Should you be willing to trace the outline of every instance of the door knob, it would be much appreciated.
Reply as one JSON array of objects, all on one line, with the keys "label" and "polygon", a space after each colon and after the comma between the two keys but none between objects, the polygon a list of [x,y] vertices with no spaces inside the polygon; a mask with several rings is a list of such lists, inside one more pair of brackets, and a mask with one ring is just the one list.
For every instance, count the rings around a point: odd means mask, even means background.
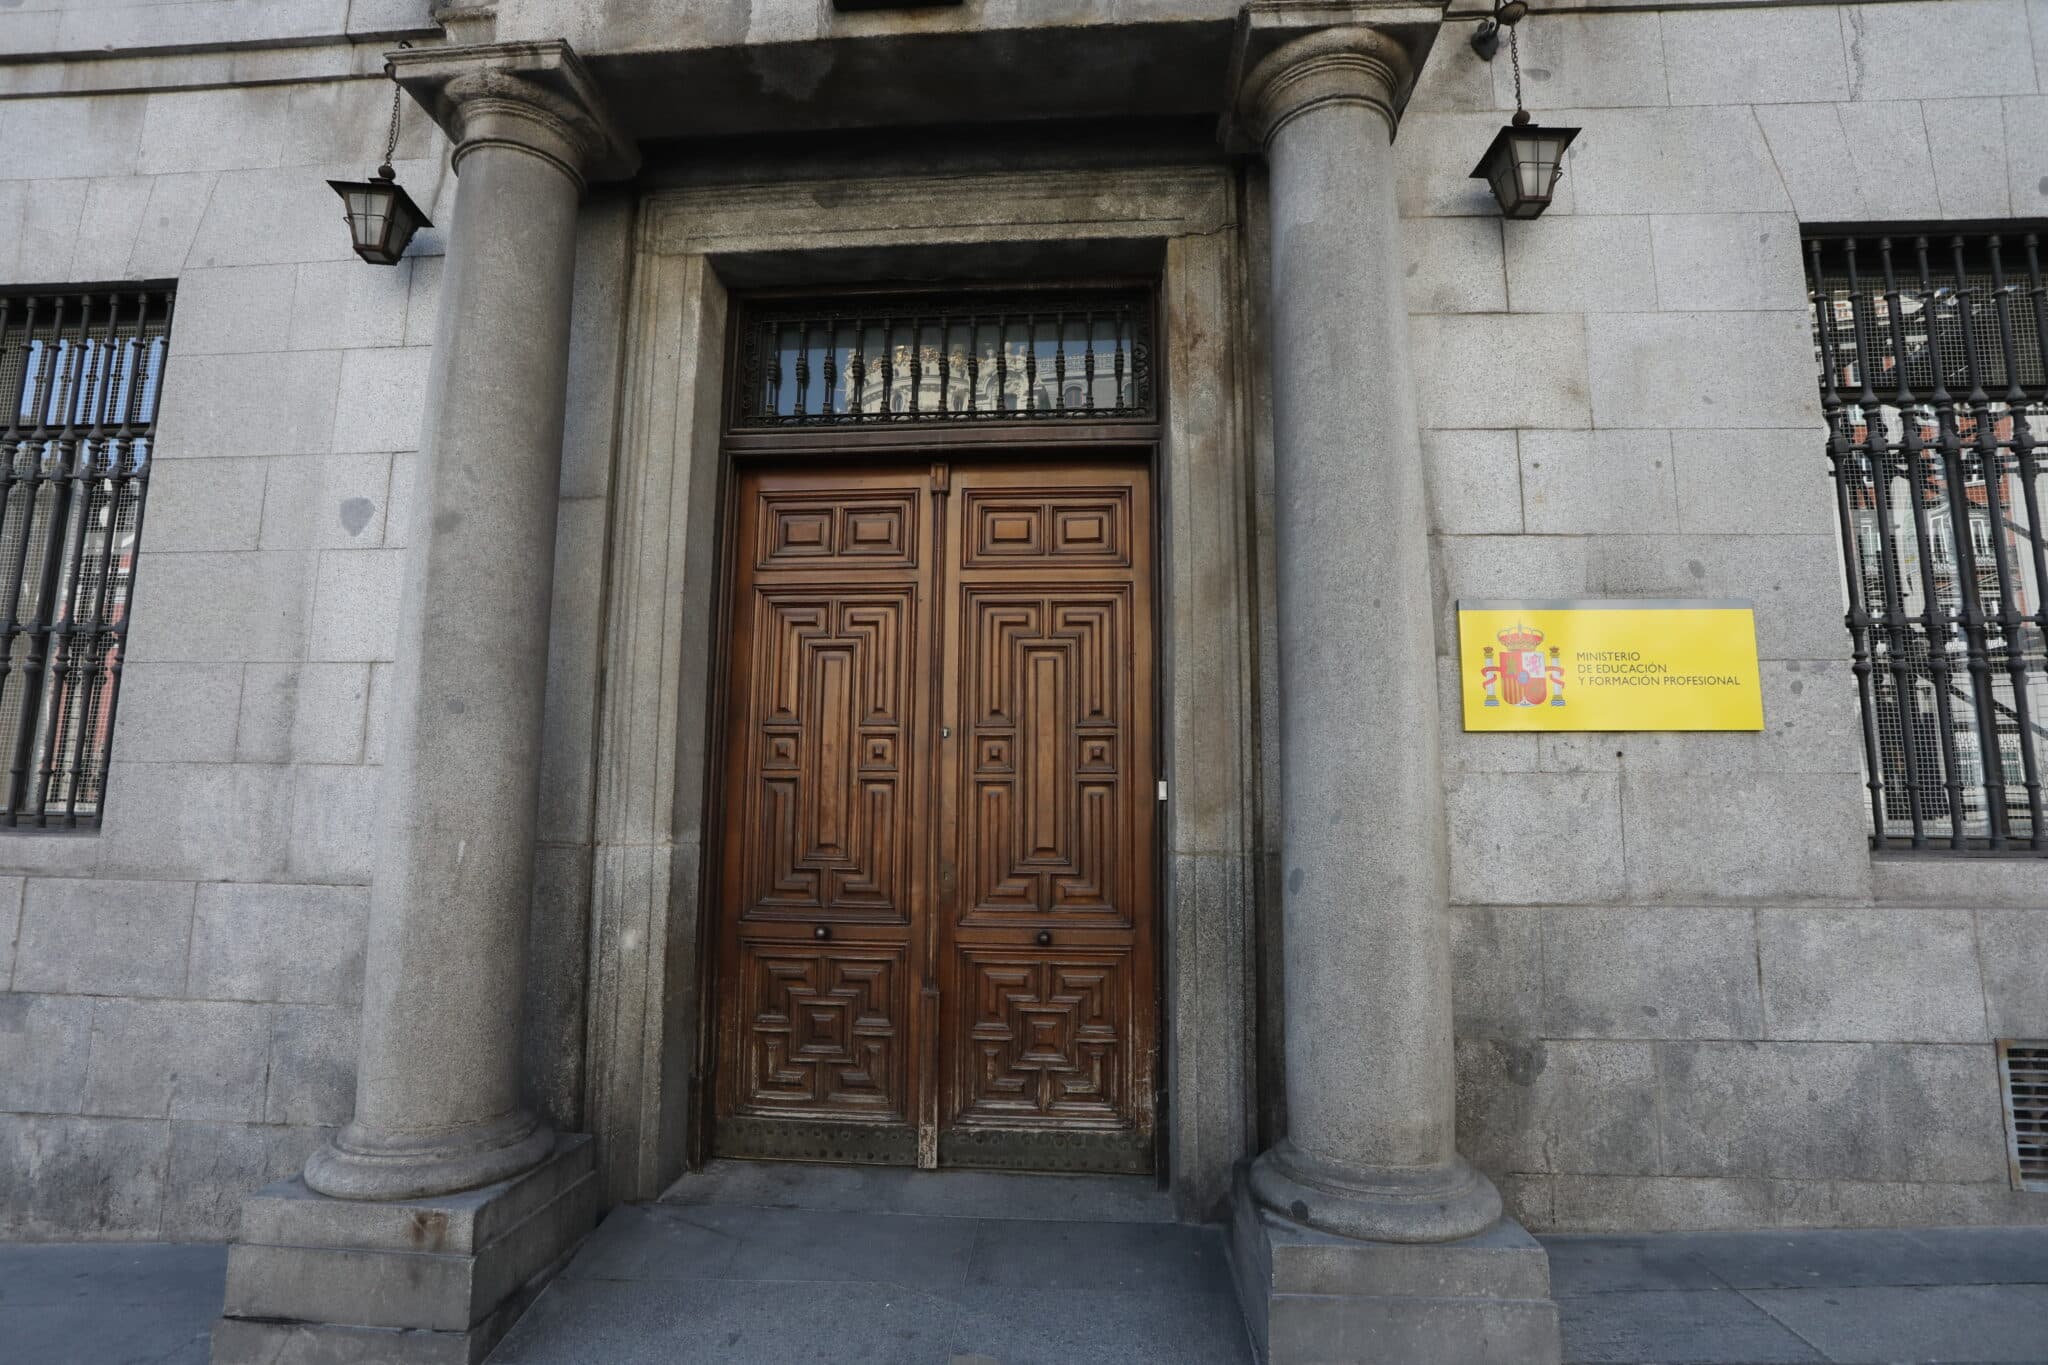
[{"label": "door knob", "polygon": [[1040,930],[1036,936],[1036,941],[1039,946],[1049,946],[1052,942],[1052,933],[1048,930]]},{"label": "door knob", "polygon": [[814,938],[821,941],[828,940],[831,936],[831,931],[829,927],[824,925],[817,925],[814,930]]}]

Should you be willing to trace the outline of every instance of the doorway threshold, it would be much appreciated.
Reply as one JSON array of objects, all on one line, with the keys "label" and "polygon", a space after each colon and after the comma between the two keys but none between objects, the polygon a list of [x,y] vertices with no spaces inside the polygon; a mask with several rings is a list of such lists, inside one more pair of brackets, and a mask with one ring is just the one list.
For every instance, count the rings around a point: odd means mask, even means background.
[{"label": "doorway threshold", "polygon": [[911,1168],[714,1159],[698,1171],[687,1173],[659,1197],[660,1204],[1065,1222],[1172,1223],[1177,1220],[1173,1201],[1152,1177],[1010,1172],[959,1169],[926,1171]]}]

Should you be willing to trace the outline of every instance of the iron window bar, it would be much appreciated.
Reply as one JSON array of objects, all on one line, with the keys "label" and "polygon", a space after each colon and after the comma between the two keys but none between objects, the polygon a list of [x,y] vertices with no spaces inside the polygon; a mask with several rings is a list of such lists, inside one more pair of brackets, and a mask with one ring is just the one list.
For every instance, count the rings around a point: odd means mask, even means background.
[{"label": "iron window bar", "polygon": [[0,292],[0,746],[0,762],[6,765],[0,829],[95,829],[103,812],[109,753],[123,668],[135,561],[151,464],[173,293],[164,286]]},{"label": "iron window bar", "polygon": [[738,429],[847,428],[956,423],[1151,420],[1156,412],[1152,366],[1152,298],[1149,290],[1123,288],[1016,293],[868,294],[798,300],[756,299],[742,303],[733,426]]},{"label": "iron window bar", "polygon": [[2048,537],[2044,537],[2042,445],[2048,438],[2048,292],[2038,231],[1877,231],[1807,236],[1812,331],[1847,580],[1852,666],[1859,694],[1873,842],[1877,847],[2048,853],[2048,823],[2043,817],[2044,722],[2048,722]]}]

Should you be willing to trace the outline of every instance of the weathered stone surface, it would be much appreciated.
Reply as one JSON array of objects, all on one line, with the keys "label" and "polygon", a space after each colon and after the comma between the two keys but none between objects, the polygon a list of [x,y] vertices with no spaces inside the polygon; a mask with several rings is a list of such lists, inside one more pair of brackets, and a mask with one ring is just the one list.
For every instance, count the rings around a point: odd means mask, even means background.
[{"label": "weathered stone surface", "polygon": [[1662,431],[1521,432],[1518,438],[1526,531],[1533,534],[1676,531],[1677,513],[1670,434]]},{"label": "weathered stone surface", "polygon": [[1691,310],[1789,310],[1804,308],[1807,288],[1798,221],[1791,213],[1716,214],[1658,215],[1649,219],[1658,299],[1663,308]]},{"label": "weathered stone surface", "polygon": [[1455,1030],[1459,1037],[1497,1036],[1515,1038],[1542,1036],[1543,974],[1540,915],[1532,910],[1488,907],[1453,906],[1450,912]]},{"label": "weathered stone surface", "polygon": [[[1503,222],[1500,226],[1505,239],[1508,306],[1518,313],[1597,313],[1654,311],[1658,306],[1658,274],[1652,257],[1650,219],[1637,215],[1583,217],[1547,215],[1532,221]],[[1499,373],[1498,369],[1486,377],[1490,384]]]},{"label": "weathered stone surface", "polygon": [[0,1114],[0,1237],[15,1239],[75,1239],[81,1237],[149,1238],[155,1236],[161,1218],[168,1168],[168,1125],[160,1121]]},{"label": "weathered stone surface", "polygon": [[1762,978],[1766,1037],[1837,1041],[1988,1042],[1984,989],[1979,971],[1975,918],[1967,910],[1877,910],[1763,910],[1757,915],[1758,963]]},{"label": "weathered stone surface", "polygon": [[254,1122],[262,1119],[271,1011],[265,1006],[227,1002],[99,1000],[93,1015],[94,1043],[82,1105],[83,1112],[103,1116],[190,1119],[223,1122]]},{"label": "weathered stone surface", "polygon": [[281,1006],[273,1012],[264,1116],[268,1123],[334,1125],[344,1122],[352,1113],[360,1012],[353,1006]]},{"label": "weathered stone surface", "polygon": [[14,993],[0,994],[0,1111],[52,1114],[77,1113],[81,1108],[91,1042],[92,998],[79,996]]},{"label": "weathered stone surface", "polygon": [[[1753,112],[1767,139],[1778,182],[1789,192],[1792,207],[1803,221],[1860,221],[1927,217],[1940,211],[1920,102],[1894,99],[1868,103],[1759,105]],[[1784,208],[1778,203],[1723,207]],[[1712,211],[1704,205],[1693,211]]]},{"label": "weathered stone surface", "polygon": [[1991,1049],[1985,1047],[1834,1043],[1658,1043],[1663,1102],[1664,1159],[1669,1173],[1712,1176],[1953,1182],[2002,1180],[2006,1161]]},{"label": "weathered stone surface", "polygon": [[[1591,424],[1587,370],[1587,331],[1581,318],[1572,315],[1432,315],[1414,317],[1408,335],[1416,382],[1416,405],[1424,428],[1505,427],[1585,427]],[[1519,363],[1505,371],[1495,362],[1501,354],[1515,354]]]},{"label": "weathered stone surface", "polygon": [[214,883],[199,886],[193,928],[187,993],[195,997],[228,1000],[353,1004],[359,1000],[367,894],[360,889],[341,887]]},{"label": "weathered stone surface", "polygon": [[110,766],[108,799],[100,840],[101,870],[114,874],[257,880],[283,873],[291,808],[291,771],[277,767],[246,764],[135,764],[116,762]]},{"label": "weathered stone surface", "polygon": [[1850,97],[1840,9],[1833,6],[1790,6],[1740,13],[1715,9],[1674,7],[1660,16],[1670,98],[1673,105],[1839,101]]},{"label": "weathered stone surface", "polygon": [[1422,434],[1423,457],[1427,470],[1432,529],[1445,535],[1518,534],[1524,527],[1516,432],[1503,430],[1425,430]]},{"label": "weathered stone surface", "polygon": [[[1519,32],[1524,105],[1532,110],[1657,106],[1679,102],[1667,96],[1666,55],[1660,36],[1660,16],[1650,13],[1609,14],[1559,14]],[[1491,63],[1496,108],[1515,107],[1515,75],[1512,62],[1496,60]]]},{"label": "weathered stone surface", "polygon": [[311,564],[305,555],[244,552],[231,554],[154,554],[147,575],[140,576],[135,591],[136,620],[131,632],[130,659],[211,662],[227,658],[254,661],[291,661],[301,656],[305,640]]},{"label": "weathered stone surface", "polygon": [[1839,659],[1843,655],[1840,555],[1833,537],[1818,532],[1800,535],[1606,535],[1584,541],[1585,587],[1596,596],[1747,599],[1755,607],[1759,658],[1773,660]]},{"label": "weathered stone surface", "polygon": [[124,669],[114,753],[120,760],[132,762],[183,761],[223,763],[233,761],[244,671],[239,663],[140,662]]},{"label": "weathered stone surface", "polygon": [[1670,433],[1677,480],[1679,525],[1683,531],[1722,534],[1825,534],[1834,517],[1833,486],[1826,459],[1824,429],[1814,425],[1785,430],[1683,430]]},{"label": "weathered stone surface", "polygon": [[1435,219],[1424,230],[1403,234],[1405,299],[1411,314],[1456,313],[1499,313],[1508,307],[1500,221],[1474,217]]},{"label": "weathered stone surface", "polygon": [[1756,115],[1744,107],[1699,107],[1572,112],[1555,115],[1552,122],[1583,125],[1584,131],[1572,146],[1564,182],[1573,185],[1575,212],[1598,215],[1781,211],[1791,208],[1770,156],[1776,145],[1766,143]]},{"label": "weathered stone surface", "polygon": [[170,1125],[170,1147],[161,1226],[162,1236],[174,1240],[217,1240],[231,1237],[236,1229],[239,1204],[249,1191],[294,1172],[320,1140],[319,1129],[237,1124],[173,1121]]},{"label": "weathered stone surface", "polygon": [[188,354],[175,347],[165,368],[162,408],[159,418],[159,458],[324,453],[334,436],[335,403],[345,352],[329,351],[278,352],[238,355]]},{"label": "weathered stone surface", "polygon": [[1451,848],[1451,894],[1453,901],[1469,904],[1602,901],[1620,897],[1624,887],[1620,786],[1614,774],[1466,773],[1448,776],[1446,798]]},{"label": "weathered stone surface", "polygon": [[299,763],[351,765],[362,761],[372,665],[365,663],[308,663],[299,669],[291,728],[291,756]]},{"label": "weathered stone surface", "polygon": [[[148,500],[148,546],[152,555],[176,551],[244,551],[257,549],[267,477],[274,463],[257,457],[218,459],[187,459],[164,462],[153,467]],[[129,702],[125,691],[122,704],[124,723]]]},{"label": "weathered stone surface", "polygon": [[[1849,60],[1851,99],[1949,98],[1973,95],[2032,93],[2037,89],[2032,51],[2014,36],[2026,28],[2024,0],[1919,0],[1897,5],[1849,5],[1840,10]],[[1949,81],[1913,58],[1909,49],[1932,42],[1958,45],[1958,49],[1982,52],[1981,59]]]},{"label": "weathered stone surface", "polygon": [[1656,1064],[1650,1042],[1478,1038],[1459,1041],[1459,1143],[1482,1168],[1490,1172],[1656,1173],[1659,1160]]},{"label": "weathered stone surface", "polygon": [[318,587],[313,609],[309,646],[311,658],[328,661],[382,661],[394,658],[398,623],[399,589],[404,566],[403,554],[390,549],[326,550],[318,555]]},{"label": "weathered stone surface", "polygon": [[1545,1035],[1552,1038],[1755,1038],[1763,1035],[1759,998],[1756,937],[1751,912],[1745,909],[1603,909],[1555,907],[1540,911],[1543,937]]},{"label": "weathered stone surface", "polygon": [[380,546],[385,536],[392,460],[388,454],[374,453],[304,457],[271,462],[262,505],[261,547],[267,550],[356,549]]},{"label": "weathered stone surface", "polygon": [[327,766],[307,764],[293,768],[294,784],[289,864],[295,877],[358,886],[370,882],[378,795],[383,769],[369,766]]},{"label": "weathered stone surface", "polygon": [[1586,353],[1594,424],[1612,427],[1723,427],[1737,421],[1747,426],[1796,427],[1816,419],[1819,403],[1811,367],[1810,323],[1803,311],[1748,312],[1672,312],[1611,315],[1586,331]]},{"label": "weathered stone surface", "polygon": [[2048,1038],[2048,945],[2048,913],[2038,908],[2010,910],[1986,909],[1976,912],[1984,983],[1985,1007],[1993,1037]]},{"label": "weathered stone surface", "polygon": [[15,947],[19,931],[20,913],[24,890],[23,880],[19,878],[0,878],[0,986],[10,985],[15,955]]},{"label": "weathered stone surface", "polygon": [[1852,898],[1868,895],[1869,860],[1865,845],[1867,809],[1855,784],[1836,775],[1790,773],[1733,775],[1716,780],[1714,801],[1705,807],[1685,785],[1658,773],[1622,774],[1622,810],[1627,832],[1627,887],[1629,896],[1668,902],[1810,896]]},{"label": "weathered stone surface", "polygon": [[431,347],[392,347],[374,349],[356,349],[343,352],[331,449],[346,451],[394,451],[418,448]]},{"label": "weathered stone surface", "polygon": [[15,990],[73,994],[162,996],[182,993],[196,889],[188,882],[37,879],[27,884],[13,978]]}]

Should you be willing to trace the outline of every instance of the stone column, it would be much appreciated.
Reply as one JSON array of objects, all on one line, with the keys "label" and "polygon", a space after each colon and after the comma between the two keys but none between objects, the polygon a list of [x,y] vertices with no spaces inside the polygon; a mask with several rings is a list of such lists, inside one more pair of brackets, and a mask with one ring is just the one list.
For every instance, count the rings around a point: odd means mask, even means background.
[{"label": "stone column", "polygon": [[1291,38],[1251,69],[1239,108],[1270,162],[1271,309],[1279,672],[1287,1134],[1252,1164],[1236,1224],[1247,1309],[1268,1361],[1381,1359],[1554,1361],[1557,1334],[1541,1248],[1502,1217],[1497,1190],[1456,1153],[1447,874],[1428,519],[1411,375],[1392,141],[1412,70],[1401,42],[1372,28],[1343,26]]},{"label": "stone column", "polygon": [[1348,1236],[1407,1242],[1462,1238],[1492,1225],[1501,1209],[1491,1184],[1456,1155],[1444,824],[1427,509],[1410,371],[1392,140],[1410,71],[1401,46],[1371,29],[1344,28],[1298,38],[1269,56],[1246,82],[1245,105],[1271,165],[1272,307],[1286,1010],[1287,1137],[1259,1159],[1251,1179],[1262,1202],[1300,1222]]},{"label": "stone column", "polygon": [[553,1149],[553,1133],[521,1102],[518,1042],[533,859],[578,202],[589,170],[616,152],[601,115],[565,49],[522,46],[399,54],[397,72],[450,131],[457,182],[415,489],[373,876],[355,1118],[305,1168],[308,1187],[341,1198],[414,1198],[483,1186],[533,1167]]},{"label": "stone column", "polygon": [[394,73],[452,136],[457,183],[415,491],[376,845],[355,1118],[292,1179],[245,1199],[212,1359],[219,1365],[294,1359],[384,1365],[481,1359],[595,1219],[597,1186],[590,1138],[555,1135],[520,1101],[519,1030],[533,861],[578,200],[587,177],[630,171],[633,161],[572,52],[558,41],[396,53]]}]

